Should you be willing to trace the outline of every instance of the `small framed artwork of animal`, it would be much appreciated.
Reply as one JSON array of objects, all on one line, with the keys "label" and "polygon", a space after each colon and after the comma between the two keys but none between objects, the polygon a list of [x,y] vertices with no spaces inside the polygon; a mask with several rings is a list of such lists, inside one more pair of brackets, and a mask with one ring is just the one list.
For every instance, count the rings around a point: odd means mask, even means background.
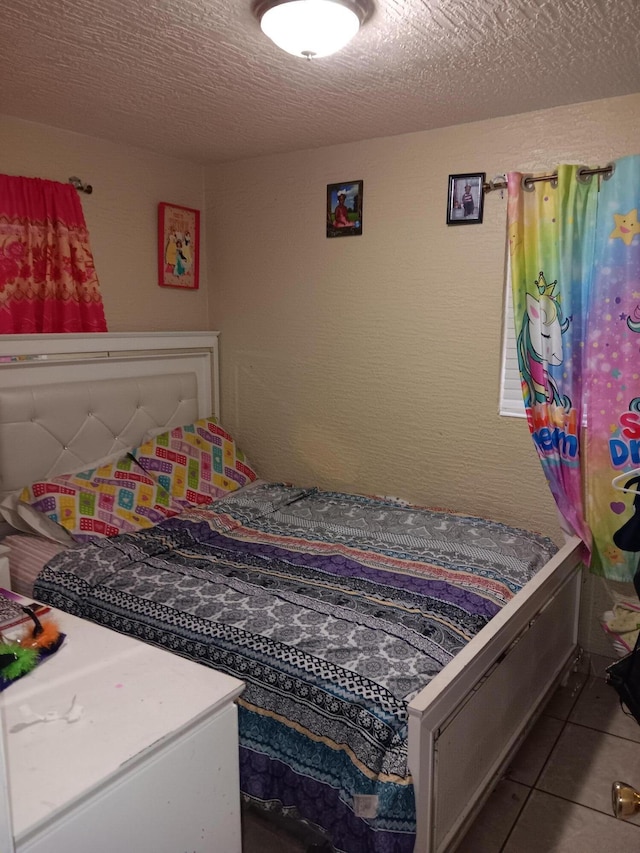
[{"label": "small framed artwork of animal", "polygon": [[482,224],[484,193],[485,173],[466,173],[449,175],[447,214],[446,225]]},{"label": "small framed artwork of animal", "polygon": [[327,211],[326,234],[327,238],[362,235],[362,227],[363,180],[358,180],[327,185]]},{"label": "small framed artwork of animal", "polygon": [[200,211],[172,204],[161,202],[158,206],[158,282],[160,286],[198,290],[199,284],[200,242]]}]

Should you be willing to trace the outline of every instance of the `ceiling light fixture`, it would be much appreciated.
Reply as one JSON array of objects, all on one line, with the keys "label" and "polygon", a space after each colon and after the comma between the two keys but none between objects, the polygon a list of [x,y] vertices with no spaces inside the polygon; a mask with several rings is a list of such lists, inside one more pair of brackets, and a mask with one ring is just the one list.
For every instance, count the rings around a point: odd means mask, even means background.
[{"label": "ceiling light fixture", "polygon": [[367,16],[366,0],[258,0],[253,7],[263,32],[279,47],[290,54],[310,59],[327,56],[343,48],[356,34]]}]

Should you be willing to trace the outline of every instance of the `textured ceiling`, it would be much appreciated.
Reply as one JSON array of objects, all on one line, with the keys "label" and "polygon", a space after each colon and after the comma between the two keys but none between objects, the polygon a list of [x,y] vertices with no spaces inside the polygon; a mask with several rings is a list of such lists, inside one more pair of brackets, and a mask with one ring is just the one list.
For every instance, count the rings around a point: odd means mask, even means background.
[{"label": "textured ceiling", "polygon": [[339,54],[310,62],[284,54],[263,36],[247,0],[3,0],[0,21],[0,113],[122,142],[201,162],[221,161],[428,129],[640,91],[640,12],[638,0],[374,0],[375,12],[349,46]]}]

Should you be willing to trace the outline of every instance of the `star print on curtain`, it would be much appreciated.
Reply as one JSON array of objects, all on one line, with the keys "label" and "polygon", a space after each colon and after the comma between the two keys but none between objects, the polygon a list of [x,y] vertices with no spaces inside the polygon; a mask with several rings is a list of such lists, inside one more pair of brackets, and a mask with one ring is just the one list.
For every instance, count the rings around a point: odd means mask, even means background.
[{"label": "star print on curtain", "polygon": [[0,175],[0,334],[18,333],[103,332],[107,329],[100,288],[89,243],[89,236],[77,191],[70,185],[46,180]]}]

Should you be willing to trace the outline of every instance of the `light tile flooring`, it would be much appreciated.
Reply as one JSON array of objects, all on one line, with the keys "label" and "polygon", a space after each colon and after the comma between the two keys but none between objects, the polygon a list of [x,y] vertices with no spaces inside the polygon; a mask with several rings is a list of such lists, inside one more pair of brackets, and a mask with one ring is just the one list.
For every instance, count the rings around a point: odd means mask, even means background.
[{"label": "light tile flooring", "polygon": [[[573,673],[566,686],[558,689],[512,763],[457,849],[455,853],[640,853],[640,814],[631,821],[616,821],[611,810],[611,783],[616,780],[627,782],[640,790],[640,725],[621,711],[615,691],[604,682],[603,665],[610,662],[594,657],[590,673]],[[244,853],[304,853],[306,846],[281,830],[275,830],[259,818],[250,816],[244,819]]]}]

